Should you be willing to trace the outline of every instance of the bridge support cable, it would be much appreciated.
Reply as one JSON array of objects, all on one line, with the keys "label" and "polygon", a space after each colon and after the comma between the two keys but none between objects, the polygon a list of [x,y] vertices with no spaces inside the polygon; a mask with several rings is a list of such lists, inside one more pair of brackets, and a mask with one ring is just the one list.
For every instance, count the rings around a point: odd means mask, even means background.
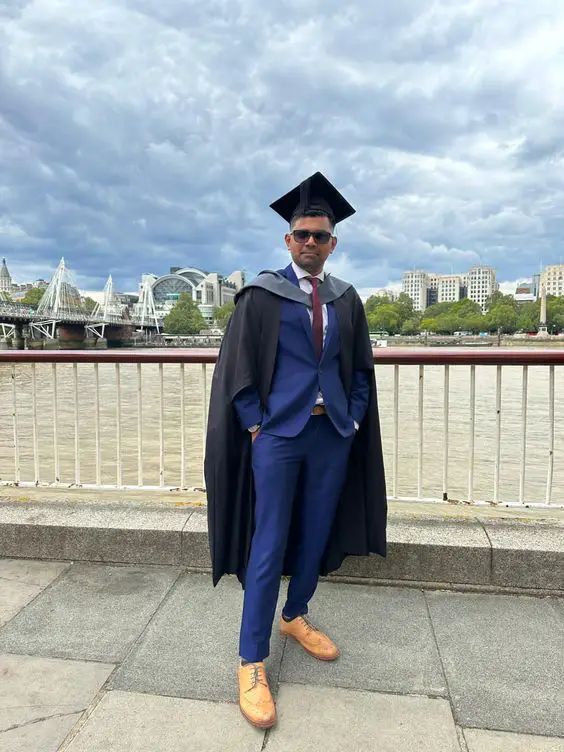
[{"label": "bridge support cable", "polygon": [[139,316],[141,329],[154,326],[158,335],[161,331],[161,326],[157,314],[152,287],[151,279],[146,279],[143,285],[139,302],[140,310],[140,314]]}]

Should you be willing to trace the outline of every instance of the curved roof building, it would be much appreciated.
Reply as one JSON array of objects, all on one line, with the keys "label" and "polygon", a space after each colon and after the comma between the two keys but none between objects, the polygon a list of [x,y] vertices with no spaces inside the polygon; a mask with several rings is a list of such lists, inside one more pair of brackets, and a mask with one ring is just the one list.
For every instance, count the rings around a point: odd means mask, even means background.
[{"label": "curved roof building", "polygon": [[186,292],[190,293],[195,301],[197,297],[194,293],[206,277],[208,273],[194,268],[177,268],[173,267],[170,273],[157,278],[152,286],[153,295],[156,305],[165,306],[169,303],[174,304],[178,299],[181,293]]},{"label": "curved roof building", "polygon": [[245,276],[243,272],[237,271],[226,277],[216,273],[212,273],[193,267],[171,267],[169,273],[155,278],[151,285],[151,289],[156,309],[161,315],[166,315],[176,303],[182,293],[188,293],[197,304],[205,319],[211,323],[213,319],[213,311],[215,307],[219,307],[232,300],[237,292],[245,283]]}]

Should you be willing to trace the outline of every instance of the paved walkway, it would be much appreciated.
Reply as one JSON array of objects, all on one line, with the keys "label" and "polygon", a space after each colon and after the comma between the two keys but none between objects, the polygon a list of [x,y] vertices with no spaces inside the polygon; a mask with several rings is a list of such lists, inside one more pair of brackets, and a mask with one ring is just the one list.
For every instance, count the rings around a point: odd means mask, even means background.
[{"label": "paved walkway", "polygon": [[236,678],[237,644],[243,592],[235,578],[226,578],[213,590],[210,576],[165,566],[130,566],[0,559],[0,751],[5,752],[167,752],[194,751],[342,752],[564,752],[564,602],[559,599],[321,583],[310,609],[311,618],[337,641],[343,653],[336,663],[320,663],[274,631],[267,667],[279,711],[279,725],[265,734],[251,727],[238,712]]}]

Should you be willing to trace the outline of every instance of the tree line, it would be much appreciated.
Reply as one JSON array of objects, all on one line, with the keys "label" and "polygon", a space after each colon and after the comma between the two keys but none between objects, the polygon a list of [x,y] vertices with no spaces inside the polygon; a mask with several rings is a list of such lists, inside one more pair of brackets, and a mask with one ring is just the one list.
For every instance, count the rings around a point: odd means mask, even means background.
[{"label": "tree line", "polygon": [[[540,301],[519,303],[512,296],[496,291],[486,302],[486,309],[484,313],[478,304],[466,298],[455,302],[444,302],[431,305],[422,312],[414,311],[412,299],[406,294],[402,292],[395,301],[384,295],[372,296],[364,304],[370,331],[385,331],[389,334],[417,335],[423,332],[431,332],[439,334],[452,334],[458,330],[476,334],[480,332],[497,333],[514,333],[518,331],[533,333],[538,331],[540,322]],[[549,333],[557,333],[564,331],[564,297],[547,296],[547,325]]]},{"label": "tree line", "polygon": [[[385,331],[389,334],[417,335],[423,332],[433,332],[439,334],[452,334],[456,331],[513,333],[517,331],[538,332],[540,316],[540,301],[518,303],[511,295],[505,295],[498,291],[488,299],[484,313],[478,304],[466,298],[452,303],[436,303],[419,312],[414,311],[412,299],[403,292],[395,301],[384,295],[370,296],[364,305],[370,331],[375,332]],[[164,331],[168,334],[193,335],[208,327],[196,303],[188,293],[181,293],[177,303],[164,319]],[[547,324],[550,332],[557,333],[564,331],[564,297],[547,296]],[[214,322],[219,328],[224,329],[234,308],[234,302],[230,302],[214,309]]]}]

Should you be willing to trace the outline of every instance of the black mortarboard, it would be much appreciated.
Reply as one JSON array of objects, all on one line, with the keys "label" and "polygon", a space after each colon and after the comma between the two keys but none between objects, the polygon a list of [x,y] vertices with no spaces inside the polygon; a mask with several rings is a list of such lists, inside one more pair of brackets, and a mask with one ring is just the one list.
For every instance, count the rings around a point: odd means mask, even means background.
[{"label": "black mortarboard", "polygon": [[337,223],[352,215],[356,211],[322,173],[316,172],[286,194],[269,206],[289,223],[294,215],[299,211],[310,209],[317,209],[329,213]]}]

